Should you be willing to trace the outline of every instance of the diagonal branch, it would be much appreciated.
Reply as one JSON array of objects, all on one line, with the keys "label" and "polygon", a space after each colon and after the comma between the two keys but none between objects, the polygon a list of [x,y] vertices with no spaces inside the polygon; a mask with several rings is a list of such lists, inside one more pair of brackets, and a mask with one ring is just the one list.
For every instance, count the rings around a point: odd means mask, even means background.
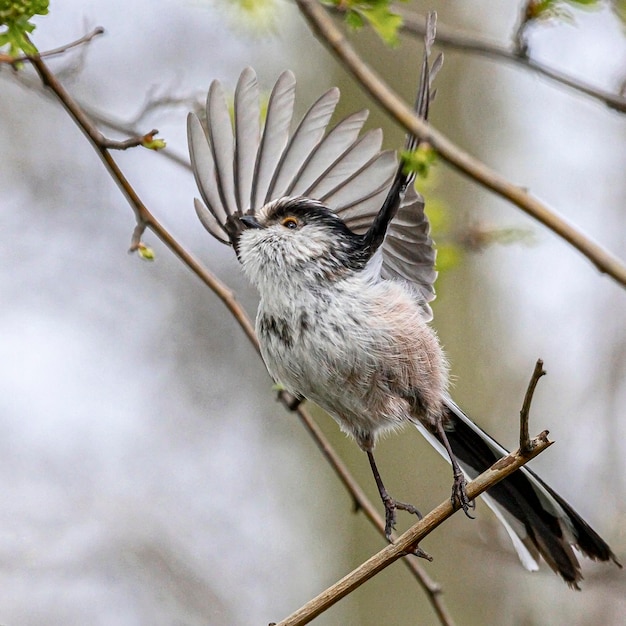
[{"label": "diagonal branch", "polygon": [[[285,619],[277,623],[276,626],[299,626],[306,624],[381,571],[414,549],[420,541],[451,516],[456,510],[448,498],[434,509],[391,544],[370,558],[357,568]],[[472,500],[514,472],[551,445],[546,430],[531,441],[532,449],[528,454],[522,454],[519,450],[499,460],[491,467],[467,485],[467,495]]]},{"label": "diagonal branch", "polygon": [[412,110],[359,56],[317,0],[295,0],[301,12],[322,43],[329,48],[371,97],[378,103],[404,128],[427,142],[452,166],[467,176],[515,205],[568,242],[592,262],[600,272],[607,274],[626,288],[626,265],[618,258],[566,220],[556,212],[522,188],[512,183],[492,169],[460,148],[435,128],[414,115]]},{"label": "diagonal branch", "polygon": [[[219,297],[236,320],[258,353],[259,345],[252,324],[230,289],[205,268],[169,233],[144,204],[113,158],[108,148],[110,142],[96,127],[85,112],[71,96],[38,55],[28,59],[34,66],[44,85],[52,91],[69,115],[89,140],[134,211],[137,221],[133,240],[137,245],[146,228],[151,229],[169,249]],[[384,535],[384,521],[309,414],[303,407],[297,407],[296,411],[301,421],[353,499],[357,508],[362,510],[375,527]],[[441,598],[441,589],[417,563],[415,557],[408,557],[403,560],[424,590],[442,626],[455,626]],[[287,410],[292,410],[290,398],[281,392],[279,399]]]},{"label": "diagonal branch", "polygon": [[126,198],[135,214],[140,235],[146,228],[150,228],[165,245],[178,257],[221,299],[238,322],[248,337],[258,349],[253,326],[237,302],[233,292],[223,283],[201,265],[167,230],[146,207],[111,155],[107,146],[109,142],[92,123],[89,118],[56,78],[39,55],[28,58],[35,68],[45,86],[52,90],[69,115],[89,140],[112,177]]},{"label": "diagonal branch", "polygon": [[[437,31],[437,44],[441,47],[470,53],[502,61],[523,67],[604,103],[610,108],[626,114],[626,97],[603,90],[588,84],[581,80],[554,69],[523,54],[510,49],[478,38],[465,32],[438,24]],[[401,30],[413,35],[423,36],[425,32],[425,18],[400,7],[394,7],[394,11],[401,15],[403,19]]]}]

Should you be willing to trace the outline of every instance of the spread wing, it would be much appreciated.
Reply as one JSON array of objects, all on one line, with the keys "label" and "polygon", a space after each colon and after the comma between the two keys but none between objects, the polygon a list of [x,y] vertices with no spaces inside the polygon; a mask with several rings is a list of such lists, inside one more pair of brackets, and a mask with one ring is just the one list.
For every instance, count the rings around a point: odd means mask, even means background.
[{"label": "spread wing", "polygon": [[[253,214],[269,201],[285,196],[304,196],[319,200],[340,215],[350,229],[360,234],[368,230],[388,195],[398,167],[394,151],[381,151],[382,133],[379,129],[360,134],[369,113],[365,110],[352,114],[330,127],[330,121],[339,99],[339,90],[335,88],[326,92],[314,102],[291,133],[291,126],[295,101],[295,77],[288,71],[281,74],[270,95],[265,122],[261,130],[258,80],[252,68],[246,68],[239,77],[234,100],[234,130],[222,86],[217,80],[211,84],[206,103],[207,130],[194,113],[188,115],[188,143],[194,175],[202,199],[195,199],[196,212],[205,228],[222,243],[230,244],[225,222],[232,215]],[[383,246],[382,275],[410,281],[416,285],[427,316],[432,317],[428,303],[434,298],[435,254],[422,198],[410,184],[397,213],[388,228]]]}]

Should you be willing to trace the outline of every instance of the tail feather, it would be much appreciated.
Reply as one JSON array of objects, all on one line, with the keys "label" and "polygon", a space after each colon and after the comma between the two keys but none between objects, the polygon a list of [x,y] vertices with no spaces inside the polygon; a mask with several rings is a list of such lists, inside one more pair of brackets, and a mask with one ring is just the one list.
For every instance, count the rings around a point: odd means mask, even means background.
[{"label": "tail feather", "polygon": [[[591,559],[601,561],[612,561],[621,567],[617,558],[605,541],[578,515],[570,505],[531,470],[524,467],[490,489],[483,498],[506,526],[523,563],[529,569],[537,569],[536,560],[540,554],[548,565],[572,587],[577,588],[582,576],[579,563],[573,547]],[[446,434],[453,451],[464,471],[471,479],[487,469],[508,452],[475,424],[451,401],[446,402]],[[420,428],[434,446],[447,458],[442,445],[436,437]]]}]

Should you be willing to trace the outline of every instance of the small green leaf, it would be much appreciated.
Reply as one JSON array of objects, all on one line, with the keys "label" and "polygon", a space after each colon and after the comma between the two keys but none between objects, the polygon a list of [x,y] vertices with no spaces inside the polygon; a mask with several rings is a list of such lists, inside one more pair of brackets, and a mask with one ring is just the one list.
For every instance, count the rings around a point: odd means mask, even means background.
[{"label": "small green leaf", "polygon": [[141,145],[146,148],[157,151],[166,147],[166,141],[162,139],[154,139],[151,135],[147,135]]},{"label": "small green leaf", "polygon": [[149,261],[154,261],[155,255],[153,249],[140,242],[137,247],[137,252],[140,257],[144,260]]},{"label": "small green leaf", "polygon": [[371,25],[385,43],[391,46],[397,45],[398,41],[398,31],[403,22],[402,17],[392,12],[389,8],[387,3],[377,3],[370,8],[355,8]]},{"label": "small green leaf", "polygon": [[415,151],[402,151],[401,156],[403,163],[405,173],[414,172],[420,177],[425,178],[428,176],[431,166],[435,164],[437,160],[437,154],[430,145],[426,143],[421,143]]},{"label": "small green leaf", "polygon": [[364,26],[365,22],[369,23],[378,34],[388,45],[393,46],[398,43],[398,31],[402,23],[402,17],[391,10],[391,0],[321,0],[325,4],[335,7],[344,13],[346,23],[350,28],[358,30]]},{"label": "small green leaf", "polygon": [[362,28],[364,24],[364,21],[360,14],[354,11],[348,11],[345,16],[345,20],[348,27],[354,30],[358,30]]}]

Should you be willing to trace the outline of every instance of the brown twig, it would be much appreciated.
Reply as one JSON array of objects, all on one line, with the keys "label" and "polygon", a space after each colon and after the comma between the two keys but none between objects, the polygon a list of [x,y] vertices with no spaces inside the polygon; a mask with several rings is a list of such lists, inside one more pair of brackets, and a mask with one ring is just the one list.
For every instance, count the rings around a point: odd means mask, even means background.
[{"label": "brown twig", "polygon": [[[73,48],[77,47],[90,42],[91,40],[105,32],[104,28],[100,27],[96,27],[91,32],[72,42],[57,48],[42,52],[37,55],[41,58],[46,58],[62,54]],[[31,61],[32,57],[25,55],[14,57],[0,52],[0,63],[3,63],[15,66],[22,63]]]},{"label": "brown twig", "polygon": [[532,452],[532,445],[529,434],[529,421],[530,409],[535,390],[539,379],[547,373],[543,368],[543,361],[539,358],[535,365],[534,371],[529,382],[520,412],[520,452],[523,454],[528,454]]},{"label": "brown twig", "polygon": [[[446,48],[463,52],[467,52],[517,65],[535,72],[578,92],[602,102],[610,108],[622,113],[626,113],[626,100],[623,96],[600,89],[548,66],[529,57],[524,42],[525,38],[520,39],[520,33],[524,33],[525,25],[524,21],[524,28],[516,30],[516,49],[512,50],[496,44],[482,40],[465,32],[438,24],[437,31],[437,45]],[[402,31],[414,35],[423,36],[425,29],[425,18],[396,6],[393,10],[403,17]]]},{"label": "brown twig", "polygon": [[[307,603],[287,618],[277,623],[277,626],[299,626],[306,624],[381,571],[409,552],[431,532],[452,515],[455,511],[449,498],[434,509],[391,544],[373,556],[349,574]],[[528,454],[523,454],[519,451],[510,454],[496,462],[491,468],[481,474],[467,485],[467,494],[470,499],[474,499],[524,465],[552,444],[547,438],[547,430],[532,440],[532,451]]]},{"label": "brown twig", "polygon": [[[94,148],[98,153],[112,177],[127,199],[136,216],[137,223],[132,236],[131,250],[140,247],[142,236],[146,228],[152,230],[167,247],[219,297],[239,324],[258,353],[259,346],[252,324],[231,290],[198,262],[160,223],[143,203],[111,155],[107,147],[110,143],[95,126],[78,104],[70,95],[47,67],[40,57],[29,58],[41,78],[43,84],[53,92],[73,120],[87,137]],[[301,421],[358,506],[379,531],[384,535],[384,522],[358,484],[306,410],[301,406],[296,409]],[[441,589],[415,561],[414,557],[406,557],[405,562],[425,591],[443,626],[453,626],[454,623],[441,599]],[[279,398],[288,410],[291,400],[281,393]]]},{"label": "brown twig", "polygon": [[359,56],[317,0],[295,0],[305,18],[322,43],[329,48],[370,96],[378,103],[404,128],[427,142],[452,166],[483,186],[511,202],[576,248],[596,266],[598,270],[610,276],[620,284],[626,287],[626,267],[621,260],[594,241],[524,189],[512,183],[480,161],[463,150],[429,124],[415,115],[412,110]]},{"label": "brown twig", "polygon": [[102,136],[101,143],[102,148],[113,150],[125,150],[131,148],[140,146],[147,142],[153,141],[155,135],[159,132],[156,128],[143,135],[132,136],[125,140],[115,140]]}]

